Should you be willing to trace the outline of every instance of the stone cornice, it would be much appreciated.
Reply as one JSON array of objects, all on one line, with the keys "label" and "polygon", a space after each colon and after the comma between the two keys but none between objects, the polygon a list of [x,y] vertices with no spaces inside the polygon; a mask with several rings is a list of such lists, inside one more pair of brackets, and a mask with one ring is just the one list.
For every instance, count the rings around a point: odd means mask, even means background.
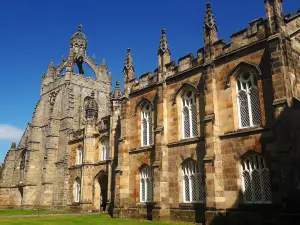
[{"label": "stone cornice", "polygon": [[184,145],[194,144],[198,142],[204,141],[205,140],[204,138],[196,137],[194,138],[183,139],[181,140],[176,142],[168,143],[167,146],[170,147],[174,147]]},{"label": "stone cornice", "polygon": [[154,149],[154,145],[150,145],[150,146],[141,147],[136,149],[132,149],[128,152],[131,154],[144,152],[153,150]]},{"label": "stone cornice", "polygon": [[268,128],[264,128],[260,126],[258,127],[249,128],[237,130],[238,131],[230,133],[223,135],[219,135],[220,139],[234,138],[243,136],[248,135],[257,134],[269,131],[272,129]]}]

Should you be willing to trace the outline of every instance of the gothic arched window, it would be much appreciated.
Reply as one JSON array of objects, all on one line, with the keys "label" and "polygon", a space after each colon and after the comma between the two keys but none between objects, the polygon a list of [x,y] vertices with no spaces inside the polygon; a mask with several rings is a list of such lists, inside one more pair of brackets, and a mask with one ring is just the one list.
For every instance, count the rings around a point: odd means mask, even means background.
[{"label": "gothic arched window", "polygon": [[240,128],[244,128],[256,126],[261,124],[261,115],[260,106],[259,93],[257,85],[257,80],[255,75],[247,71],[246,71],[240,75],[237,79],[236,86],[237,84],[237,100],[238,108],[239,122],[239,126]]},{"label": "gothic arched window", "polygon": [[103,160],[107,160],[109,157],[110,152],[109,149],[109,140],[110,139],[106,138],[101,142],[102,147],[102,151],[101,158]]},{"label": "gothic arched window", "polygon": [[25,178],[25,174],[26,162],[26,157],[27,153],[25,149],[21,154],[20,167],[20,181],[22,181],[23,182]]},{"label": "gothic arched window", "polygon": [[80,200],[81,186],[81,182],[80,178],[77,177],[75,180],[75,197],[74,201],[77,202],[81,201]]},{"label": "gothic arched window", "polygon": [[197,115],[196,98],[195,93],[191,91],[184,93],[182,97],[182,135],[184,139],[187,138],[195,137],[198,135],[197,122]]},{"label": "gothic arched window", "polygon": [[149,166],[145,166],[141,169],[140,174],[140,202],[152,202],[153,200],[153,169]]},{"label": "gothic arched window", "polygon": [[263,157],[257,154],[252,154],[246,158],[242,160],[242,169],[243,185],[244,199],[245,203],[272,203],[272,196],[270,178],[269,170]]},{"label": "gothic arched window", "polygon": [[148,104],[144,106],[141,113],[141,146],[150,146],[152,143],[152,123],[151,108],[149,104]]},{"label": "gothic arched window", "polygon": [[83,150],[82,146],[79,146],[77,150],[77,164],[80,165],[83,163]]},{"label": "gothic arched window", "polygon": [[199,164],[196,161],[190,160],[185,163],[184,163],[182,167],[182,171],[183,195],[183,201],[186,203],[200,203],[204,202],[204,185],[203,174],[201,173],[201,169]]}]

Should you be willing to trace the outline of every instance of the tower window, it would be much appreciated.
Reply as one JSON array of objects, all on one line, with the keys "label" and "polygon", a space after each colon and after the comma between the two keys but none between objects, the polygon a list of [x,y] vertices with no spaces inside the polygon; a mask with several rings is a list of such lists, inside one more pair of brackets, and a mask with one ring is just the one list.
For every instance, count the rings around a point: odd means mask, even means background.
[{"label": "tower window", "polygon": [[107,160],[109,157],[110,152],[109,151],[109,139],[107,138],[101,142],[102,147],[102,151],[101,158],[103,160]]},{"label": "tower window", "polygon": [[83,163],[83,150],[81,146],[79,146],[77,152],[78,152],[77,157],[77,164],[80,165]]}]

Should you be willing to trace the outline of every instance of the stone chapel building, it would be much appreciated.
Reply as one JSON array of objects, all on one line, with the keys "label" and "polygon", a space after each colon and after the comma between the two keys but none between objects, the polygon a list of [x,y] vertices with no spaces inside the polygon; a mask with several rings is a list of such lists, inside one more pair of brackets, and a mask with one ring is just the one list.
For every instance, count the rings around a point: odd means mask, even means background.
[{"label": "stone chapel building", "polygon": [[[158,51],[158,68],[137,78],[134,75],[134,67],[131,50],[127,49],[124,69],[124,91],[117,80],[115,89],[111,90],[111,76],[104,61],[98,66],[94,58],[86,55],[88,43],[81,26],[71,38],[69,56],[56,66],[52,60],[46,74],[42,76],[41,94],[33,115],[18,145],[13,143],[5,158],[0,184],[0,208],[15,208],[64,209],[90,211],[106,211],[117,217],[204,222],[217,225],[220,218],[226,221],[247,221],[251,224],[292,224],[283,222],[300,212],[300,13],[283,15],[282,0],[265,0],[266,18],[255,19],[244,29],[231,35],[230,44],[219,38],[217,25],[212,12],[211,4],[207,3],[203,29],[204,47],[200,48],[195,56],[191,53],[179,59],[177,63],[171,60],[171,51],[167,41],[166,30],[162,29]],[[83,64],[87,64],[95,73],[96,79],[84,76]],[[78,75],[74,71],[74,67],[78,67]]]}]

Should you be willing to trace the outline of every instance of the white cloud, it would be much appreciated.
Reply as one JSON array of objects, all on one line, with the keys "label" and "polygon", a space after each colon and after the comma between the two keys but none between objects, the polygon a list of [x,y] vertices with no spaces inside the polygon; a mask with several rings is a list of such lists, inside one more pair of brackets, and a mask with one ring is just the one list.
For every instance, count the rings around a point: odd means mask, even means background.
[{"label": "white cloud", "polygon": [[23,130],[13,126],[5,124],[0,124],[0,141],[19,141],[22,136],[24,131]]}]

